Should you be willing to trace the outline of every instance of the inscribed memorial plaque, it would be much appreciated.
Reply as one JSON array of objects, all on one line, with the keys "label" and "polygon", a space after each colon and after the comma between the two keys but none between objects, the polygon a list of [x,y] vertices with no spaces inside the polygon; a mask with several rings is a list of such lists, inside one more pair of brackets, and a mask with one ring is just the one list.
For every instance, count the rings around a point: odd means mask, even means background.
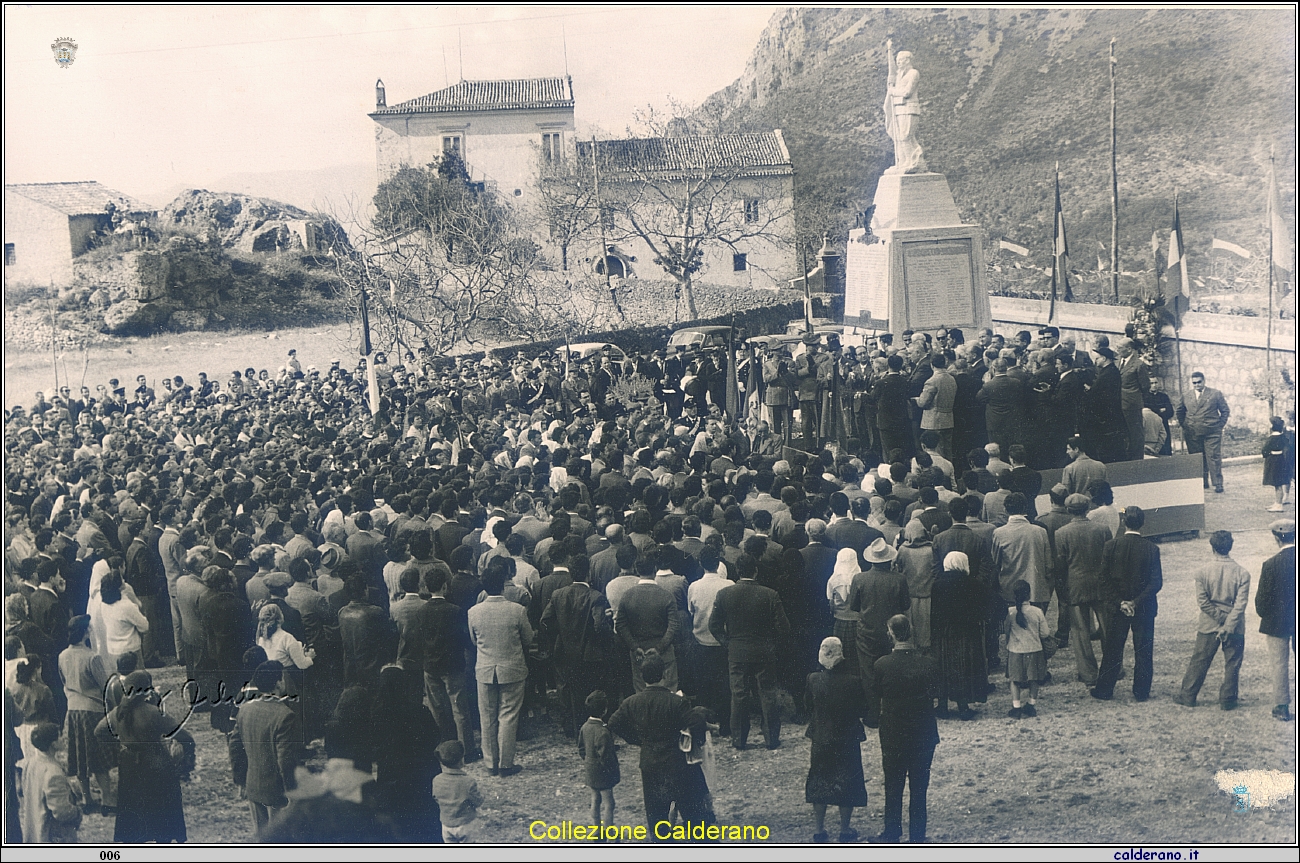
[{"label": "inscribed memorial plaque", "polygon": [[889,301],[887,258],[887,250],[884,244],[878,243],[868,245],[851,241],[848,245],[848,264],[846,272],[845,316],[857,319],[855,325],[883,329],[888,327]]},{"label": "inscribed memorial plaque", "polygon": [[928,330],[944,326],[971,326],[974,320],[972,243],[969,239],[908,242],[902,244],[903,271],[907,311],[907,325],[913,329]]}]

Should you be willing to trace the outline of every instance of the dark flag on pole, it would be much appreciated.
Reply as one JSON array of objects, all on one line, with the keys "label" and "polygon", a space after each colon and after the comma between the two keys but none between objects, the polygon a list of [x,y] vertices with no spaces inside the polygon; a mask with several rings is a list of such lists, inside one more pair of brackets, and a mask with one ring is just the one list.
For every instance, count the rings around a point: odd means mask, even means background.
[{"label": "dark flag on pole", "polygon": [[1068,245],[1061,203],[1058,168],[1055,177],[1055,200],[1053,238],[1053,264],[1051,284],[1051,295],[1049,309],[1049,323],[1054,319],[1056,303],[1059,295],[1064,302],[1073,302],[1073,297],[1069,283],[1067,269]]},{"label": "dark flag on pole", "polygon": [[726,412],[730,420],[737,421],[740,416],[740,408],[738,386],[738,373],[734,341],[735,328],[733,315],[727,343],[726,386],[725,400],[726,404]]},{"label": "dark flag on pole", "polygon": [[[1173,223],[1171,230],[1170,243],[1166,266],[1167,284],[1166,303],[1173,313],[1177,326],[1181,327],[1182,316],[1188,310],[1190,303],[1190,283],[1183,237],[1181,230],[1177,193],[1175,199]],[[1176,267],[1178,271],[1179,286],[1175,293],[1175,271]]]},{"label": "dark flag on pole", "polygon": [[362,356],[369,357],[372,352],[372,348],[370,336],[370,329],[368,313],[368,299],[366,291],[363,288],[360,293],[360,313],[362,329],[362,336],[360,348],[360,352]]}]

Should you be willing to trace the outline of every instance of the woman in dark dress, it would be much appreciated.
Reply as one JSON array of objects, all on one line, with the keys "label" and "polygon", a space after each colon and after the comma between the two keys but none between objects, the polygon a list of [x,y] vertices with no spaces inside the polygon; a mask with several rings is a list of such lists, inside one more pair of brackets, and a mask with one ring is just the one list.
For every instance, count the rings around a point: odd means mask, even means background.
[{"label": "woman in dark dress", "polygon": [[943,571],[935,580],[932,592],[932,651],[940,666],[941,680],[939,708],[935,714],[942,719],[948,717],[948,701],[956,701],[960,720],[971,720],[976,716],[969,706],[971,702],[985,702],[988,693],[987,663],[984,652],[984,610],[988,604],[984,586],[970,574],[968,556],[961,552],[950,552],[943,560]]},{"label": "woman in dark dress", "polygon": [[118,813],[115,820],[114,841],[129,843],[156,842],[160,843],[185,842],[187,837],[182,802],[179,774],[164,738],[177,731],[177,722],[162,711],[149,674],[143,671],[131,672],[123,682],[126,695],[116,709],[99,723],[95,734],[102,740],[116,740],[119,747]]},{"label": "woman in dark dress", "polygon": [[436,749],[440,741],[439,730],[428,709],[411,698],[405,670],[394,664],[382,669],[371,715],[370,729],[373,735],[373,751],[378,768],[377,794],[379,809],[391,816],[400,842],[419,843],[441,843],[442,831],[437,802],[432,795],[432,780],[441,771]]},{"label": "woman in dark dress", "polygon": [[840,843],[856,841],[858,833],[850,827],[853,808],[867,806],[867,795],[862,765],[860,744],[866,737],[862,722],[866,715],[867,705],[859,677],[848,668],[840,638],[830,637],[823,640],[817,658],[824,670],[808,675],[805,693],[806,707],[811,717],[805,736],[811,740],[811,760],[805,788],[805,800],[813,805],[816,827],[813,842],[829,842],[825,821],[827,805],[836,805],[840,810]]}]

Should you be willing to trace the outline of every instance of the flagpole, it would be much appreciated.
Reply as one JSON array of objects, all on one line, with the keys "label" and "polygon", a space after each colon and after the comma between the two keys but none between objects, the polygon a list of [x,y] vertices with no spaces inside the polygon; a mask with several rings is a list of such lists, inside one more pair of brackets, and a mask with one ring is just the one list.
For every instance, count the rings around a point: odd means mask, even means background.
[{"label": "flagpole", "polygon": [[[1168,281],[1172,276],[1172,267],[1166,267],[1166,283],[1173,295],[1173,315],[1175,336],[1176,362],[1180,402],[1184,395],[1184,380],[1181,353],[1182,295],[1181,288],[1174,294],[1172,283]],[[1178,212],[1178,193],[1175,189],[1175,211],[1174,224],[1175,230],[1171,232],[1171,256],[1176,245],[1179,257],[1178,265],[1181,279],[1186,272],[1186,264],[1182,241],[1181,228]]]},{"label": "flagpole", "polygon": [[1276,182],[1273,146],[1270,146],[1270,186],[1267,192],[1268,197],[1267,216],[1269,224],[1269,246],[1267,263],[1268,281],[1268,322],[1266,332],[1266,373],[1269,414],[1273,417],[1275,404],[1272,365],[1273,300],[1274,282],[1274,233],[1273,192]]},{"label": "flagpole", "polygon": [[1049,308],[1048,323],[1051,324],[1054,318],[1058,287],[1057,280],[1060,267],[1060,223],[1061,219],[1059,181],[1059,161],[1055,163],[1054,184],[1055,192],[1053,222],[1053,244],[1052,251],[1053,259],[1051,281],[1051,292],[1049,300]]},{"label": "flagpole", "polygon": [[1118,253],[1119,225],[1118,208],[1118,192],[1116,154],[1116,120],[1117,116],[1116,89],[1116,73],[1117,61],[1115,55],[1116,39],[1112,38],[1110,42],[1110,86],[1111,108],[1110,112],[1111,154],[1112,242],[1111,257],[1112,285],[1115,302],[1119,303],[1119,276]]}]

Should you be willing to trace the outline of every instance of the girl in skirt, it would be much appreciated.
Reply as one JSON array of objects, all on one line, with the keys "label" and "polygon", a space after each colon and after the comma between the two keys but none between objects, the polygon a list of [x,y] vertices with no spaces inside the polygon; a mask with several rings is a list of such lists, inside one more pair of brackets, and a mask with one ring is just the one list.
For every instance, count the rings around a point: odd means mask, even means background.
[{"label": "girl in skirt", "polygon": [[1271,417],[1271,432],[1264,440],[1262,454],[1264,459],[1263,484],[1274,488],[1275,502],[1266,508],[1268,512],[1280,512],[1284,510],[1284,501],[1294,478],[1293,473],[1296,449],[1295,433],[1287,430],[1285,422],[1281,417]]},{"label": "girl in skirt", "polygon": [[[1043,611],[1029,603],[1031,588],[1028,582],[1019,579],[1013,587],[1014,609],[1010,610],[1004,626],[1008,656],[1007,675],[1010,680],[1013,706],[1008,715],[1014,719],[1036,716],[1036,701],[1040,682],[1047,676],[1046,660],[1042,641],[1051,634]],[[1022,703],[1023,692],[1027,686],[1029,690],[1028,703]]]}]

